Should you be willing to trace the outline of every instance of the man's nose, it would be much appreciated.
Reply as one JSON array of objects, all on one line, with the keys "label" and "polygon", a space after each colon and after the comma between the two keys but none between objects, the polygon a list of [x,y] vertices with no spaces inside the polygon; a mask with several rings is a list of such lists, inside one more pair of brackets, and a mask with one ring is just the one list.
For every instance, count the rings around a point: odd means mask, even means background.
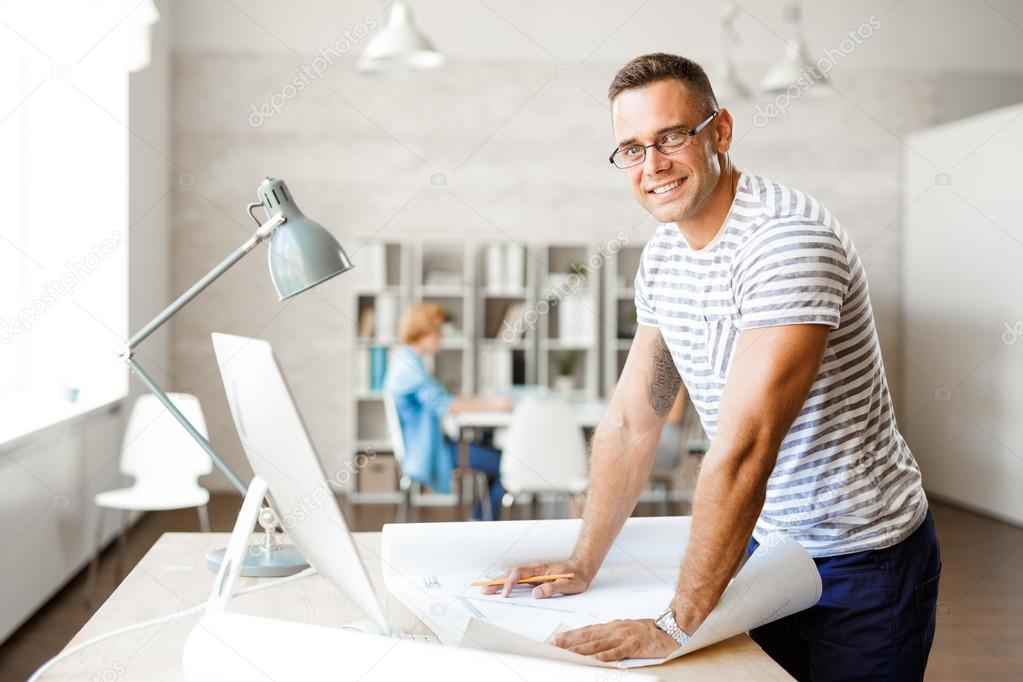
[{"label": "man's nose", "polygon": [[670,168],[671,164],[671,160],[664,154],[655,147],[651,147],[646,150],[646,156],[644,160],[644,173],[651,176],[658,174]]}]

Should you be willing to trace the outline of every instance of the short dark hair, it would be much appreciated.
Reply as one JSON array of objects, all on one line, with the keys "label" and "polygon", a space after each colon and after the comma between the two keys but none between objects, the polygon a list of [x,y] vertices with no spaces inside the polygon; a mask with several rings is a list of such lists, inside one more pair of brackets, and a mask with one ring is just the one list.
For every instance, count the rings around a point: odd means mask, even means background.
[{"label": "short dark hair", "polygon": [[687,86],[693,94],[707,110],[706,116],[718,109],[717,100],[705,71],[699,64],[685,57],[664,53],[651,53],[634,58],[622,67],[617,73],[609,86],[608,99],[613,101],[622,91],[642,87],[661,80],[670,79],[678,80]]}]

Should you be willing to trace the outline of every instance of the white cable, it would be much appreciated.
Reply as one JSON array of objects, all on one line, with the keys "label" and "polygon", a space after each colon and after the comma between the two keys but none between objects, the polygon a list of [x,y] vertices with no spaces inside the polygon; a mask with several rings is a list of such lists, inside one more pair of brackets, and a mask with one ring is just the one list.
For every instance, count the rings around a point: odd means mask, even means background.
[{"label": "white cable", "polygon": [[[208,606],[206,602],[181,611],[124,627],[119,628],[76,645],[63,651],[40,666],[26,682],[35,682],[55,665],[68,657],[105,640],[136,630],[160,624],[201,611]],[[234,597],[274,587],[310,576],[316,573],[315,568],[309,567],[301,572],[269,582],[255,585],[235,592]]]}]

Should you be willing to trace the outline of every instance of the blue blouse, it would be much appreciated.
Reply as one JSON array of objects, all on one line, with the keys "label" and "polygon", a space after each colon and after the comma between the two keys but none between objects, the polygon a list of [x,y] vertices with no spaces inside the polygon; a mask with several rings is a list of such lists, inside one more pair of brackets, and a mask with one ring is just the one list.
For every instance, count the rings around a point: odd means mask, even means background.
[{"label": "blue blouse", "polygon": [[452,464],[449,447],[445,444],[440,419],[445,415],[455,396],[438,382],[427,370],[420,355],[408,345],[399,345],[392,350],[382,390],[393,397],[402,430],[406,456],[402,466],[403,472],[415,481],[428,485],[432,489],[441,493],[449,493],[451,489]]}]

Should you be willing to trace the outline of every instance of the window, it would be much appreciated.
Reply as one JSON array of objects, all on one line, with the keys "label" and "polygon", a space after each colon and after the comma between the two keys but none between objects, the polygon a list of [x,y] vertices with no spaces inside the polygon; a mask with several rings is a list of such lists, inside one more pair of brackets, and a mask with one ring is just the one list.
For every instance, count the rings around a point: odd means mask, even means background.
[{"label": "window", "polygon": [[139,35],[152,22],[143,3],[131,3],[126,11],[115,2],[64,6],[69,15],[57,21],[53,12],[26,3],[19,16],[6,16],[0,29],[0,159],[0,408],[5,410],[0,442],[90,406],[122,397],[127,392],[127,369],[114,353],[127,337],[128,271],[128,71],[139,64]]}]

